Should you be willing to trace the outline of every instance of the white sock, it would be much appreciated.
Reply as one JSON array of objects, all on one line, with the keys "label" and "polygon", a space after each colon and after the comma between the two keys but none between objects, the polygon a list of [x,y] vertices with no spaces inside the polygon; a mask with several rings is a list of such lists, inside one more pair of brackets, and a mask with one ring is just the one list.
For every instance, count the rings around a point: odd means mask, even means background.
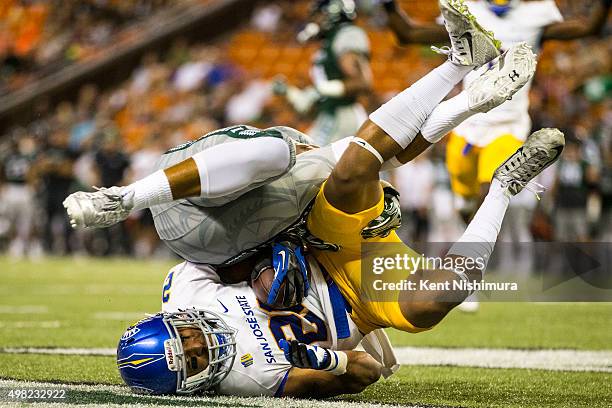
[{"label": "white sock", "polygon": [[499,234],[503,220],[509,204],[509,197],[499,181],[493,178],[488,194],[464,233],[458,241],[452,246],[448,252],[449,255],[457,255],[471,258],[474,260],[482,260],[484,264],[483,273],[493,251],[495,243]]},{"label": "white sock", "polygon": [[369,116],[370,120],[376,124],[394,139],[402,148],[406,148],[420,131],[424,123],[433,110],[464,77],[471,71],[474,67],[459,66],[448,61],[435,69],[405,90],[380,107]]},{"label": "white sock", "polygon": [[452,130],[468,118],[477,113],[476,111],[471,111],[469,108],[467,91],[463,91],[458,95],[439,104],[427,119],[420,130],[425,140],[431,143],[436,143]]},{"label": "white sock", "polygon": [[133,200],[134,205],[133,210],[139,210],[160,204],[167,203],[173,201],[172,193],[169,182],[163,170],[158,170],[152,174],[127,186],[124,190],[123,197],[127,200]]}]

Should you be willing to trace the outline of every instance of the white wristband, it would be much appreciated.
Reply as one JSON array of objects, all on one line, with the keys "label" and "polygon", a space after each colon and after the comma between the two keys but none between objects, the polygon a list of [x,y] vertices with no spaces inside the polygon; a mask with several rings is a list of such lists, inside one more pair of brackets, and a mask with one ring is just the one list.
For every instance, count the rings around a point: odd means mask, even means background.
[{"label": "white wristband", "polygon": [[345,93],[345,88],[344,83],[340,80],[331,80],[327,81],[321,81],[316,83],[315,86],[317,90],[322,96],[333,97],[342,97]]},{"label": "white wristband", "polygon": [[347,370],[348,358],[345,352],[328,350],[331,356],[331,361],[329,366],[324,370],[338,376],[345,374]]},{"label": "white wristband", "polygon": [[372,154],[379,160],[381,164],[385,162],[381,154],[370,144],[362,138],[354,136],[349,142],[354,143],[367,150]]}]

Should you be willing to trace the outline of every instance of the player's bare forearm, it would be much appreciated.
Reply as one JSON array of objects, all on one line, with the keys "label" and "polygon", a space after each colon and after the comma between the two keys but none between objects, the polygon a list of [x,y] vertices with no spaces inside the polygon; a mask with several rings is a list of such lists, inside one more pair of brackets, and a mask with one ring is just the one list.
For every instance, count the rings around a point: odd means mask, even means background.
[{"label": "player's bare forearm", "polygon": [[310,369],[302,369],[294,367],[290,370],[285,387],[283,396],[295,397],[326,398],[344,394],[352,394],[361,392],[368,386],[376,382],[380,378],[382,366],[375,359],[365,352],[359,351],[346,351],[348,359],[347,370],[345,374],[337,376],[328,372]]},{"label": "player's bare forearm", "polygon": [[599,33],[604,26],[607,19],[612,1],[608,0],[599,0],[594,6],[590,16],[582,19],[574,19],[550,25],[544,30],[542,40],[571,40],[595,35]]},{"label": "player's bare forearm", "polygon": [[345,77],[343,81],[346,96],[355,96],[370,91],[372,87],[373,78],[369,62],[365,56],[355,53],[346,53],[339,58],[339,63]]},{"label": "player's bare forearm", "polygon": [[448,34],[443,26],[436,24],[419,24],[412,21],[401,9],[397,8],[388,12],[388,25],[398,40],[402,44],[424,44],[439,43],[448,41]]}]

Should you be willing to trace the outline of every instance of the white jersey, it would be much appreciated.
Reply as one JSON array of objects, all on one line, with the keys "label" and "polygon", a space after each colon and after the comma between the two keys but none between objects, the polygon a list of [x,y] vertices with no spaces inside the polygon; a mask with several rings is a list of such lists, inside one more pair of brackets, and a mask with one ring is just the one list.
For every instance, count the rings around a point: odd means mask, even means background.
[{"label": "white jersey", "polygon": [[[496,37],[502,42],[503,50],[519,42],[525,42],[531,46],[536,54],[539,52],[540,39],[545,26],[564,20],[554,0],[521,1],[503,17],[499,17],[491,11],[484,0],[478,1],[465,1],[472,13],[483,27],[494,32]],[[487,113],[478,114],[467,120],[457,127],[456,132],[463,137],[470,143],[476,146],[486,146],[498,137],[504,134],[511,134],[520,140],[525,140],[531,129],[531,121],[528,113],[529,103],[529,92],[531,85],[531,80],[509,101]],[[465,88],[489,67],[485,66],[480,69],[468,75],[463,82]]]},{"label": "white jersey", "polygon": [[310,293],[301,305],[284,311],[270,311],[259,304],[252,290],[246,282],[232,285],[222,283],[212,267],[184,262],[171,269],[165,280],[162,296],[162,312],[173,312],[188,308],[206,309],[218,313],[229,326],[237,330],[236,339],[237,353],[231,371],[218,387],[219,394],[243,396],[282,395],[284,384],[291,366],[277,342],[283,337],[338,350],[351,350],[361,341],[362,336],[346,311],[344,300],[333,285],[328,283],[315,262],[311,260]]}]

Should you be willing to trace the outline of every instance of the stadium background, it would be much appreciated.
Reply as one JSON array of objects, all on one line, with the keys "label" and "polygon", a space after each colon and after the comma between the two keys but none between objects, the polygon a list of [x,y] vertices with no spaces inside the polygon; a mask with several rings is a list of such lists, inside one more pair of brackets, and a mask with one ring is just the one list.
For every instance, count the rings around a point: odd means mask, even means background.
[{"label": "stadium background", "polygon": [[[137,214],[122,225],[103,231],[75,231],[69,228],[61,202],[71,192],[92,187],[126,184],[147,174],[160,152],[215,129],[240,122],[262,127],[281,124],[307,130],[311,119],[292,112],[281,99],[272,95],[269,80],[284,74],[292,84],[307,86],[310,58],[317,45],[299,46],[294,35],[307,16],[309,1],[170,0],[140,0],[32,1],[4,0],[0,6],[0,274],[2,279],[0,309],[0,347],[113,347],[123,328],[142,312],[157,310],[162,277],[175,259],[158,241],[148,213]],[[520,203],[528,214],[523,225],[506,226],[504,240],[612,241],[612,93],[610,22],[600,37],[578,41],[546,43],[530,97],[534,128],[553,126],[565,130],[570,152],[563,157],[581,171],[566,177],[553,169],[543,181],[550,189],[541,202]],[[436,331],[419,336],[392,335],[396,344],[413,346],[611,350],[612,310],[606,304],[500,305],[486,303],[475,317],[454,314]],[[612,404],[610,374],[471,369],[417,367],[397,380],[414,391],[406,394],[396,382],[391,388],[380,386],[360,397],[364,401],[418,403],[452,406],[538,405],[539,392],[549,386],[554,390],[547,406],[575,406],[581,397],[588,406]],[[412,225],[413,216],[406,216],[401,235],[409,240],[453,241],[463,226],[450,209],[448,180],[443,163],[444,146],[440,144],[421,160],[390,176],[399,186],[405,212],[425,221]],[[443,61],[424,46],[398,47],[385,23],[385,15],[371,0],[361,0],[358,23],[367,30],[372,44],[371,62],[375,92],[362,101],[370,111]],[[99,357],[75,378],[78,357],[67,364],[59,357],[0,353],[0,379],[39,380],[96,383],[119,383],[110,357]],[[429,0],[399,1],[409,16],[431,22],[438,14],[437,3]],[[15,207],[11,174],[23,174],[30,205]],[[587,14],[592,1],[557,1],[565,17]],[[26,167],[10,167],[16,156],[27,157]],[[117,257],[110,260],[95,260],[91,257]],[[491,375],[498,388],[485,380]],[[458,393],[456,381],[465,386]]]}]

